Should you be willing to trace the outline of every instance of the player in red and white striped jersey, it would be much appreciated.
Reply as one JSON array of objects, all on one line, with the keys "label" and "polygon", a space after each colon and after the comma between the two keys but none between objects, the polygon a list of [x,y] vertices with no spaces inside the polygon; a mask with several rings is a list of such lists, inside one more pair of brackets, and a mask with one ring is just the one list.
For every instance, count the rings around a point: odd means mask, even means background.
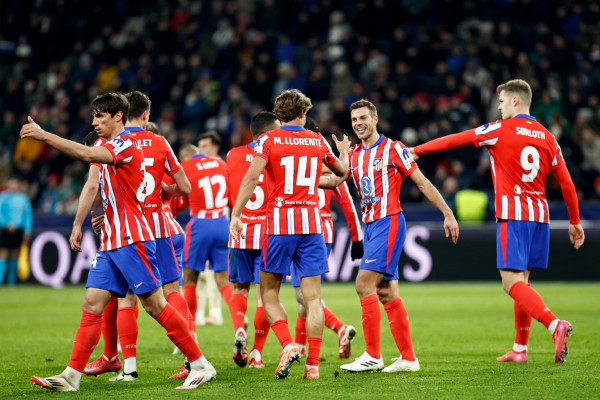
[{"label": "player in red and white striped jersey", "polygon": [[527,82],[517,79],[497,86],[500,104],[498,108],[502,116],[502,120],[452,135],[439,138],[414,148],[414,154],[418,156],[468,145],[487,148],[491,156],[492,176],[494,184],[497,227],[497,266],[500,271],[504,289],[514,300],[515,327],[517,332],[513,349],[496,360],[522,362],[527,361],[527,344],[532,317],[543,323],[553,336],[555,344],[555,362],[563,363],[567,353],[567,339],[573,330],[569,322],[559,320],[545,304],[540,295],[530,287],[529,279],[532,268],[546,269],[549,255],[549,216],[545,190],[546,179],[551,172],[558,180],[568,209],[570,224],[568,230],[571,242],[577,250],[583,244],[585,237],[580,221],[576,191],[558,145],[553,135],[529,114],[532,96],[531,88]]},{"label": "player in red and white striped jersey", "polygon": [[228,278],[227,264],[228,222],[227,214],[229,193],[227,183],[227,166],[225,162],[218,158],[199,153],[195,146],[189,145],[184,149],[194,149],[190,158],[182,161],[182,166],[193,187],[187,197],[191,219],[186,228],[184,254],[184,295],[194,321],[196,316],[197,306],[196,286],[200,272],[205,270],[205,266],[208,260],[210,270],[215,272],[214,278],[225,303],[229,305],[232,290]]},{"label": "player in red and white striped jersey", "polygon": [[94,260],[88,279],[81,323],[76,335],[69,364],[62,374],[48,378],[32,377],[30,381],[43,388],[62,391],[77,391],[85,365],[100,337],[102,320],[102,311],[114,293],[124,296],[129,288],[139,295],[146,311],[166,329],[169,337],[192,362],[192,371],[180,389],[194,389],[215,378],[216,371],[203,356],[188,328],[188,324],[178,312],[167,303],[160,287],[162,283],[156,266],[155,243],[142,212],[145,200],[144,155],[138,142],[123,130],[130,104],[122,94],[110,93],[98,97],[92,102],[93,125],[100,136],[108,140],[102,146],[86,147],[44,131],[29,116],[29,123],[23,126],[19,135],[46,142],[50,146],[76,159],[104,164],[100,177],[105,213],[105,231],[103,243]]},{"label": "player in red and white striped jersey", "polygon": [[[362,242],[363,236],[359,218],[354,206],[347,184],[344,182],[339,186],[333,189],[318,189],[319,207],[328,258],[332,248],[334,239],[333,223],[331,215],[331,200],[334,195],[341,206],[351,233],[352,240],[351,255],[353,260],[362,258]],[[351,354],[351,344],[356,333],[355,328],[342,322],[323,300],[323,306],[325,326],[338,334],[339,358],[349,358]],[[291,280],[292,285],[295,289],[295,293],[298,306],[298,313],[295,326],[295,341],[303,353],[306,345],[306,320],[307,314],[297,276],[292,275]],[[307,117],[305,128],[318,133],[319,129],[314,118]]]},{"label": "player in red and white striped jersey", "polygon": [[[249,362],[250,368],[263,368],[262,353],[270,327],[265,315],[260,292],[259,271],[262,264],[261,247],[264,233],[266,229],[266,184],[264,180],[264,175],[261,175],[252,195],[241,215],[243,237],[238,242],[230,235],[229,242],[229,278],[232,283],[232,295],[230,303],[230,310],[235,334],[233,358],[238,366],[243,367]],[[228,184],[230,196],[230,206],[235,203],[243,179],[254,157],[255,142],[231,149],[227,156],[228,176]],[[248,357],[247,350],[247,333],[244,327],[244,317],[247,311],[247,300],[251,283],[255,283],[257,307],[254,320],[255,335],[252,350]],[[250,124],[250,129],[255,141],[263,133],[274,130],[280,127],[280,123],[274,113],[263,111],[252,117]]]},{"label": "player in red and white striped jersey", "polygon": [[[402,180],[404,176],[409,176],[425,196],[444,214],[444,228],[447,236],[451,235],[454,243],[458,240],[458,225],[451,210],[433,185],[419,170],[408,151],[400,141],[393,141],[377,132],[376,127],[378,120],[377,109],[370,101],[362,99],[350,105],[352,126],[361,143],[353,147],[350,154],[350,174],[358,189],[365,226],[364,253],[356,280],[356,289],[360,299],[362,311],[362,322],[367,350],[353,362],[340,366],[344,371],[355,372],[378,370],[385,372],[415,371],[420,369],[419,361],[414,354],[407,313],[398,292],[398,265],[406,232],[406,226],[399,199]],[[396,361],[385,368],[380,350],[380,334],[381,312],[378,302],[382,303],[390,321],[390,329],[401,355]]]},{"label": "player in red and white striped jersey", "polygon": [[[310,99],[296,89],[283,91],[275,101],[275,114],[282,123],[281,128],[261,135],[255,144],[253,161],[243,180],[231,217],[230,232],[236,240],[243,228],[241,219],[242,211],[251,197],[263,171],[268,190],[267,197],[267,236],[263,241],[263,255],[264,265],[260,271],[261,293],[266,315],[284,350],[280,363],[276,371],[276,378],[283,379],[289,375],[291,364],[300,358],[300,351],[291,337],[284,310],[279,301],[279,290],[283,276],[287,273],[292,260],[301,280],[301,288],[308,311],[307,328],[309,348],[304,378],[313,379],[318,378],[318,368],[324,318],[320,295],[321,275],[327,271],[326,251],[319,212],[317,186],[323,163],[337,175],[342,176],[347,172],[347,164],[334,156],[325,140],[320,134],[305,130],[306,113],[312,106]],[[347,157],[349,141],[345,138],[341,159]]]}]

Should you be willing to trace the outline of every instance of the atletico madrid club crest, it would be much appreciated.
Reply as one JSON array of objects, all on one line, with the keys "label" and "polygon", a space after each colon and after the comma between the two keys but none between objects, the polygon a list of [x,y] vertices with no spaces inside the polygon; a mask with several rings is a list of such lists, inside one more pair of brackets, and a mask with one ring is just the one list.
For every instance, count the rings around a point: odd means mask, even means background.
[{"label": "atletico madrid club crest", "polygon": [[380,171],[382,169],[383,163],[381,158],[376,158],[375,160],[374,158],[373,165],[375,170]]}]

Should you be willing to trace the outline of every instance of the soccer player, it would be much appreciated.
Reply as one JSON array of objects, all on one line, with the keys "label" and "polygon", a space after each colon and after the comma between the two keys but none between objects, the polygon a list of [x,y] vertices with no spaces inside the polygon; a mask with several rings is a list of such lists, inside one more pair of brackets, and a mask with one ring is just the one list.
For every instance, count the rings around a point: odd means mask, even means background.
[{"label": "soccer player", "polygon": [[[261,245],[266,227],[267,211],[266,207],[267,197],[267,192],[263,174],[261,174],[255,188],[251,199],[243,209],[241,216],[244,238],[238,241],[230,236],[229,241],[229,278],[232,283],[232,294],[230,302],[230,309],[235,335],[233,357],[234,361],[238,366],[243,367],[248,364],[247,343],[247,333],[244,327],[244,317],[247,311],[247,301],[250,285],[255,282],[257,307],[254,320],[255,336],[253,347],[250,353],[249,368],[264,368],[262,353],[270,327],[266,318],[260,294],[259,271],[262,264]],[[238,195],[241,183],[254,157],[255,142],[234,148],[227,154],[228,182],[230,197],[230,204],[234,204]],[[280,123],[274,113],[263,111],[252,117],[250,124],[250,128],[254,141],[262,134],[280,128]]]},{"label": "soccer player", "polygon": [[196,154],[181,163],[184,170],[192,185],[191,191],[187,196],[191,219],[186,227],[186,231],[184,255],[184,295],[194,320],[197,307],[196,287],[199,273],[205,270],[206,262],[215,273],[214,278],[225,301],[228,305],[232,290],[228,278],[227,263],[228,223],[227,214],[229,210],[228,205],[229,194],[227,184],[227,166],[223,160],[197,152],[197,148],[193,147]]},{"label": "soccer player", "polygon": [[[413,349],[407,312],[399,295],[398,284],[399,275],[398,264],[406,234],[406,226],[399,199],[402,179],[408,175],[421,191],[444,215],[444,227],[447,238],[450,234],[454,243],[458,240],[459,233],[458,224],[451,210],[435,187],[423,175],[412,158],[408,149],[400,141],[393,141],[377,132],[377,109],[370,101],[363,99],[350,105],[352,128],[362,142],[352,148],[350,155],[350,174],[358,190],[365,227],[364,242],[364,253],[355,283],[362,310],[362,324],[367,350],[353,362],[340,367],[346,372],[358,372],[380,370],[384,372],[416,371],[421,368]],[[380,335],[381,313],[379,302],[381,302],[388,316],[390,329],[400,355],[393,363],[384,368],[383,358],[380,352]]]},{"label": "soccer player", "polygon": [[[146,186],[144,192],[146,197],[144,211],[145,218],[149,222],[155,239],[157,264],[163,286],[163,293],[168,302],[183,316],[186,321],[190,321],[189,310],[183,296],[180,291],[179,281],[181,273],[170,237],[171,233],[163,208],[162,180],[164,176],[172,176],[176,186],[171,190],[173,195],[186,194],[190,191],[190,184],[177,159],[165,138],[144,129],[149,119],[151,102],[148,96],[138,91],[134,91],[126,94],[130,109],[124,129],[138,141],[144,152],[145,173],[144,177]],[[138,333],[137,318],[137,297],[130,291],[126,297],[118,301],[118,311],[116,315],[110,311],[103,316],[103,331],[106,332],[116,325],[124,360],[123,370],[115,377],[110,378],[111,381],[133,381],[138,379],[136,353]],[[97,375],[114,369],[118,362],[116,341],[105,338],[103,354],[95,361],[86,365],[84,372],[89,375]]]},{"label": "soccer player", "polygon": [[145,310],[165,328],[168,336],[190,360],[192,370],[184,383],[177,389],[194,389],[214,379],[217,372],[202,354],[184,319],[165,299],[161,287],[162,283],[156,265],[155,244],[152,232],[143,214],[146,187],[144,157],[140,144],[124,129],[129,109],[128,101],[122,94],[109,93],[97,97],[92,103],[93,126],[100,136],[108,141],[100,146],[88,147],[59,137],[43,130],[29,117],[29,123],[24,125],[19,133],[22,138],[29,137],[41,141],[73,158],[102,164],[100,171],[100,185],[106,221],[104,225],[101,245],[89,273],[80,326],[77,331],[68,366],[61,374],[47,378],[32,376],[31,381],[40,387],[55,391],[78,391],[83,370],[100,337],[102,321],[102,311],[114,293],[123,298],[130,287],[138,295]]},{"label": "soccer player", "polygon": [[[336,158],[321,135],[304,129],[307,111],[312,107],[311,100],[297,89],[283,91],[275,101],[275,114],[283,125],[278,129],[261,135],[254,146],[254,157],[241,185],[231,218],[230,233],[236,240],[245,238],[241,216],[244,208],[251,197],[263,171],[268,190],[267,197],[267,237],[263,239],[263,265],[260,270],[261,296],[265,312],[273,330],[283,348],[283,353],[275,374],[278,379],[284,379],[289,375],[292,364],[300,358],[300,349],[293,341],[288,325],[285,312],[279,300],[279,291],[283,276],[287,273],[293,260],[297,275],[301,278],[301,288],[307,309],[307,331],[309,347],[303,379],[319,379],[318,367],[324,320],[321,298],[321,275],[327,271],[326,251],[318,205],[317,187],[323,163],[340,177],[347,173],[347,163]],[[340,144],[340,159],[346,160],[349,142],[346,136]]]},{"label": "soccer player", "polygon": [[[223,325],[222,304],[222,297],[215,279],[215,273],[208,264],[205,269],[200,271],[198,279],[196,291],[197,299],[197,311],[195,317],[195,324],[199,326],[210,325]],[[215,131],[211,130],[200,134],[198,138],[198,152],[211,157],[220,158],[220,151],[222,144],[222,137]],[[207,304],[208,306],[208,314],[205,314]]]},{"label": "soccer player", "polygon": [[[331,216],[331,200],[334,195],[341,206],[351,233],[352,240],[351,255],[353,260],[362,258],[362,231],[359,219],[346,182],[342,184],[334,189],[318,189],[319,207],[328,258],[331,251],[334,239],[333,224]],[[345,324],[329,309],[323,300],[323,308],[326,326],[338,335],[339,358],[349,358],[351,354],[351,344],[356,333],[354,326]],[[291,282],[295,290],[296,299],[298,304],[298,314],[295,327],[295,341],[304,356],[306,343],[306,309],[300,288],[300,282],[297,276],[292,275]],[[320,132],[314,119],[308,117],[304,128],[314,132]],[[324,278],[323,274],[322,283]]]},{"label": "soccer player", "polygon": [[554,136],[530,115],[532,92],[528,83],[517,78],[498,86],[499,106],[502,120],[462,132],[436,139],[413,149],[416,158],[431,152],[437,152],[474,144],[475,148],[486,147],[490,153],[495,194],[495,216],[497,220],[497,267],[500,272],[503,288],[514,301],[514,316],[516,335],[514,346],[497,361],[528,362],[527,346],[532,317],[541,322],[550,331],[555,347],[555,363],[564,363],[568,351],[567,341],[572,332],[572,326],[568,321],[560,320],[545,304],[543,299],[529,284],[532,268],[547,269],[549,250],[549,216],[545,188],[546,179],[551,172],[559,182],[568,210],[570,223],[568,231],[571,242],[577,250],[582,246],[585,238],[584,231],[580,223],[577,195],[559,146]]}]

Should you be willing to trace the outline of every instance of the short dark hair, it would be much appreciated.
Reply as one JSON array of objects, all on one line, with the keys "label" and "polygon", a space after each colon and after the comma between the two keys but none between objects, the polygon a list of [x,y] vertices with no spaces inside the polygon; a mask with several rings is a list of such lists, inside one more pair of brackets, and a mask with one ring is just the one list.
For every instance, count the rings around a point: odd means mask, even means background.
[{"label": "short dark hair", "polygon": [[129,112],[130,119],[140,118],[145,111],[150,111],[151,101],[149,97],[145,94],[139,91],[133,91],[126,94],[128,100],[130,105]]},{"label": "short dark hair", "polygon": [[126,124],[129,113],[129,103],[127,99],[122,93],[110,92],[96,97],[91,105],[92,116],[98,112],[107,113],[114,117],[117,112],[121,111],[123,115],[122,120],[123,124]]},{"label": "short dark hair", "polygon": [[350,110],[351,111],[355,109],[366,107],[370,112],[371,117],[377,116],[377,109],[375,105],[366,99],[361,99],[351,104],[349,108]]},{"label": "short dark hair", "polygon": [[277,121],[276,115],[272,112],[267,111],[263,111],[258,113],[251,118],[250,125],[250,130],[254,140],[256,140],[259,136],[268,131],[272,130]]},{"label": "short dark hair", "polygon": [[319,130],[318,126],[316,122],[313,118],[307,116],[306,119],[306,121],[304,127],[306,129],[315,132],[319,132]]},{"label": "short dark hair", "polygon": [[222,139],[220,135],[215,131],[208,131],[204,133],[203,133],[199,136],[198,141],[202,140],[207,138],[211,140],[211,143],[219,148],[221,147],[222,143]]},{"label": "short dark hair", "polygon": [[94,130],[92,130],[84,137],[82,141],[85,146],[93,146],[99,137],[98,133]]}]

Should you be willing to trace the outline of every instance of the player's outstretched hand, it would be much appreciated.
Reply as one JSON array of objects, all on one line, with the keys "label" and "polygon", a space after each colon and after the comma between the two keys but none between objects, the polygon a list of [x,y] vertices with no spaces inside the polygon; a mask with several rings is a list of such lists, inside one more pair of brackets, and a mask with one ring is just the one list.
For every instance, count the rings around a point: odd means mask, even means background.
[{"label": "player's outstretched hand", "polygon": [[457,221],[453,214],[449,214],[451,215],[446,216],[444,220],[444,224],[445,236],[448,237],[451,235],[452,242],[456,244],[458,240],[459,236],[459,226]]},{"label": "player's outstretched hand", "polygon": [[43,141],[46,133],[32,118],[31,116],[28,116],[29,123],[23,125],[20,134],[20,138],[25,138],[29,137],[39,141]]},{"label": "player's outstretched hand", "polygon": [[580,223],[576,225],[570,224],[569,227],[569,235],[571,243],[574,245],[575,249],[579,249],[583,244],[585,239],[585,236],[584,231]]},{"label": "player's outstretched hand", "polygon": [[416,154],[414,150],[414,147],[408,147],[408,151],[409,150],[414,161],[417,161],[420,157],[417,155]]},{"label": "player's outstretched hand", "polygon": [[242,231],[243,227],[243,225],[240,218],[239,217],[231,216],[230,227],[230,234],[234,241],[239,242],[240,237],[245,239],[245,235]]},{"label": "player's outstretched hand", "polygon": [[333,139],[337,149],[341,154],[344,150],[347,154],[348,153],[350,149],[351,142],[348,137],[344,134],[341,141],[337,139],[337,137],[336,136],[332,134],[332,139]]},{"label": "player's outstretched hand", "polygon": [[102,227],[104,223],[104,215],[97,216],[94,211],[91,211],[92,220],[91,221],[92,227],[94,231],[98,234],[101,232]]}]

